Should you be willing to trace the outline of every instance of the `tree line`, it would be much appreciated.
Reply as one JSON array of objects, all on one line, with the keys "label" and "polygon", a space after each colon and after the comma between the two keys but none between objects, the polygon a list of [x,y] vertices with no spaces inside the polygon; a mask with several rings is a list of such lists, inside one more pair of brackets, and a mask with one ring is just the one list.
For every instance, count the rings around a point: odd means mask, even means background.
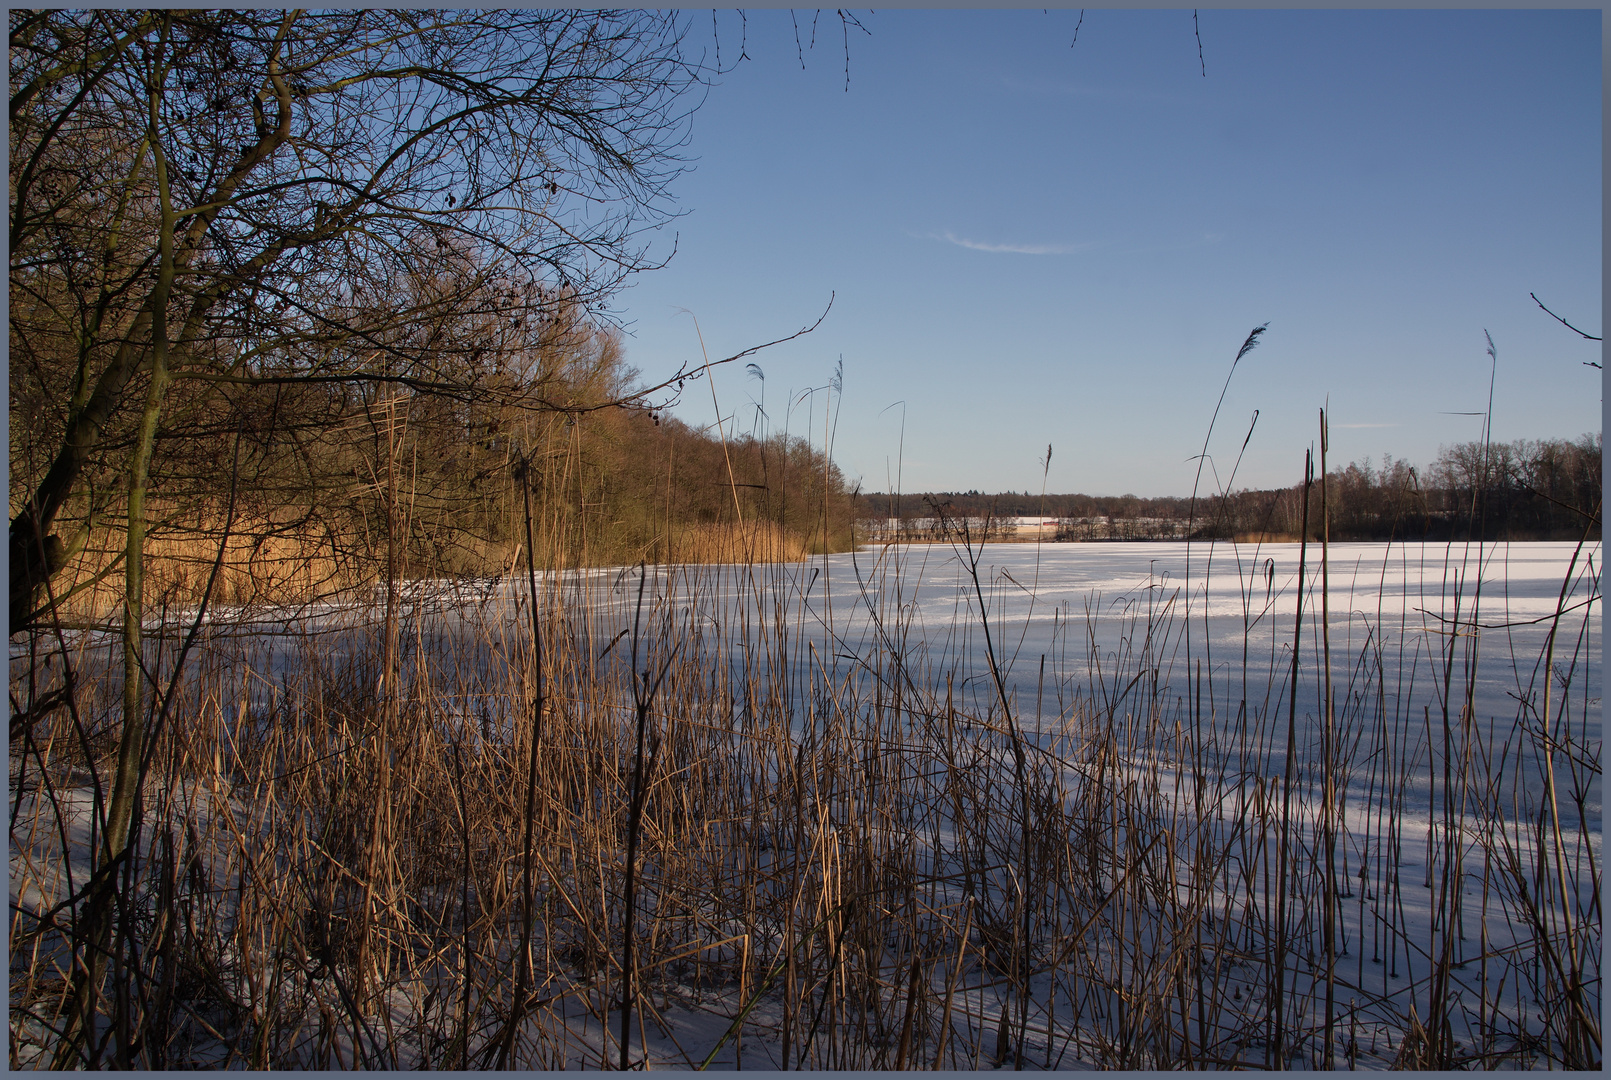
[{"label": "tree line", "polygon": [[[1425,470],[1386,454],[1375,464],[1368,458],[1328,472],[1325,482],[1330,537],[1339,540],[1557,540],[1600,537],[1602,436],[1594,432],[1577,438],[1460,443],[1445,447]],[[1192,498],[1058,494],[955,492],[905,494],[869,493],[858,496],[856,513],[869,531],[875,521],[899,520],[913,537],[940,530],[944,521],[1037,517],[1058,518],[1058,540],[1221,538],[1298,539],[1302,533],[1303,486],[1289,488],[1235,491]],[[1320,538],[1319,482],[1310,492],[1310,539]]]}]

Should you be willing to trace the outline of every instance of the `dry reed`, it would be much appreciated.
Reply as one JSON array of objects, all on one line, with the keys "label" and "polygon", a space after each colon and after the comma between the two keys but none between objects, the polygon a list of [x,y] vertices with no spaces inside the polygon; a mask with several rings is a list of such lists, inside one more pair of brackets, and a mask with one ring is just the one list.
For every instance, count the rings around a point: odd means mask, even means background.
[{"label": "dry reed", "polygon": [[[105,982],[85,989],[94,1023],[63,1052],[60,1034],[85,949],[75,918],[92,862],[119,702],[95,634],[40,637],[13,655],[11,1064],[300,1067],[689,1066],[812,1068],[1315,1067],[1336,1060],[1378,1066],[1597,1065],[1599,1052],[1598,687],[1588,684],[1589,612],[1563,591],[1550,646],[1511,726],[1474,722],[1475,638],[1450,635],[1439,653],[1393,658],[1376,631],[1335,645],[1339,682],[1332,746],[1316,746],[1287,715],[1313,709],[1313,682],[1293,687],[1278,646],[1233,665],[1179,667],[1188,596],[1151,591],[1112,628],[1098,611],[1062,612],[1032,710],[1002,679],[1008,624],[976,547],[952,626],[921,628],[911,599],[921,570],[888,548],[864,574],[865,636],[849,642],[812,631],[812,566],[766,566],[749,552],[780,537],[727,535],[707,550],[747,549],[738,566],[546,573],[500,598],[405,588],[398,678],[383,678],[384,633],[372,617],[271,638],[208,625],[152,728],[134,856],[118,876],[118,915]],[[171,673],[177,634],[151,633],[151,670]],[[983,657],[989,694],[967,688],[965,657]],[[1318,653],[1310,614],[1302,628],[1306,678]],[[1469,625],[1471,597],[1461,587],[1453,629]],[[1249,586],[1248,618],[1274,610]]]}]

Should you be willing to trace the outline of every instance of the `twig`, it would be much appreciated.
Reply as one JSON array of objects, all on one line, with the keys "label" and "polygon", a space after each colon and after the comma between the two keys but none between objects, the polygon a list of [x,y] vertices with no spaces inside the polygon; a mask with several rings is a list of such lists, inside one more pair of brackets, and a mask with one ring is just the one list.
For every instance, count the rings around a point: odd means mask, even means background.
[{"label": "twig", "polygon": [[[1530,292],[1530,296],[1540,308],[1563,325],[1577,333],[1582,337],[1588,340],[1599,341],[1604,340],[1599,336],[1591,335],[1577,328],[1542,304],[1535,294]],[[1599,363],[1594,363],[1590,366],[1601,367]]]}]

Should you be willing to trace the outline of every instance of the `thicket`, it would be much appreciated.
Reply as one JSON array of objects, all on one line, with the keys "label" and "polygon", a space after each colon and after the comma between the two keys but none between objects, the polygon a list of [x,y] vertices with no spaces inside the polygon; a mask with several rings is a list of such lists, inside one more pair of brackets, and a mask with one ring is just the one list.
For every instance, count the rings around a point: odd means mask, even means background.
[{"label": "thicket", "polygon": [[[405,579],[490,577],[523,563],[528,508],[537,565],[554,567],[791,558],[847,547],[851,539],[849,495],[842,473],[799,436],[741,434],[725,441],[714,431],[696,429],[640,401],[641,382],[626,362],[618,334],[559,303],[529,350],[527,371],[510,375],[557,403],[536,409],[505,394],[454,393],[310,380],[247,384],[196,398],[187,414],[157,428],[147,490],[147,592],[156,606],[194,605],[207,592],[219,604],[303,602],[395,575]],[[61,610],[78,619],[109,614],[121,593],[127,497],[115,480],[75,500],[86,523],[53,593]],[[20,340],[14,329],[11,443],[13,509],[38,485],[47,462],[40,450],[60,440],[60,410],[50,401],[53,359],[34,335]],[[131,436],[121,431],[106,450],[113,460]]]},{"label": "thicket", "polygon": [[[1507,443],[1464,442],[1445,447],[1425,471],[1385,454],[1376,465],[1369,458],[1329,472],[1326,479],[1331,508],[1330,535],[1333,540],[1577,540],[1592,521],[1591,537],[1600,536],[1602,437],[1595,432],[1575,439],[1518,440]],[[1301,533],[1302,484],[1290,488],[1234,491],[1193,500],[1182,497],[1093,496],[1081,494],[980,493],[862,494],[856,502],[859,521],[896,518],[920,532],[919,523],[943,517],[976,519],[1039,516],[1060,518],[1058,539],[1178,539],[1187,533],[1199,538],[1264,537],[1298,539]],[[1319,539],[1318,526],[1311,524],[1310,539]]]},{"label": "thicket", "polygon": [[11,22],[10,539],[11,631],[23,630],[51,609],[75,619],[179,601],[303,600],[380,578],[483,575],[512,565],[526,541],[524,480],[530,481],[538,557],[557,564],[735,556],[736,521],[772,529],[763,558],[848,542],[841,478],[802,442],[730,445],[657,416],[703,368],[691,364],[650,386],[627,367],[604,305],[630,274],[652,267],[640,230],[667,217],[690,94],[707,73],[682,54],[683,21],[650,13],[466,12],[417,17],[371,12],[180,12],[14,12]]}]

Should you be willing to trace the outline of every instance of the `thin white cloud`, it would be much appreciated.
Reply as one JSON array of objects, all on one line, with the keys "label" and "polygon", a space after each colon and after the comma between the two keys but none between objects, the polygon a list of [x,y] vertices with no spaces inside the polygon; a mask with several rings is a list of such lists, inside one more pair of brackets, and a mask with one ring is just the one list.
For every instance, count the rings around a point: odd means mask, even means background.
[{"label": "thin white cloud", "polygon": [[1006,253],[1036,255],[1056,255],[1069,254],[1088,248],[1089,244],[1071,245],[1037,244],[996,244],[961,238],[948,231],[942,234],[929,234],[931,238],[944,241],[966,249],[994,253]]}]

